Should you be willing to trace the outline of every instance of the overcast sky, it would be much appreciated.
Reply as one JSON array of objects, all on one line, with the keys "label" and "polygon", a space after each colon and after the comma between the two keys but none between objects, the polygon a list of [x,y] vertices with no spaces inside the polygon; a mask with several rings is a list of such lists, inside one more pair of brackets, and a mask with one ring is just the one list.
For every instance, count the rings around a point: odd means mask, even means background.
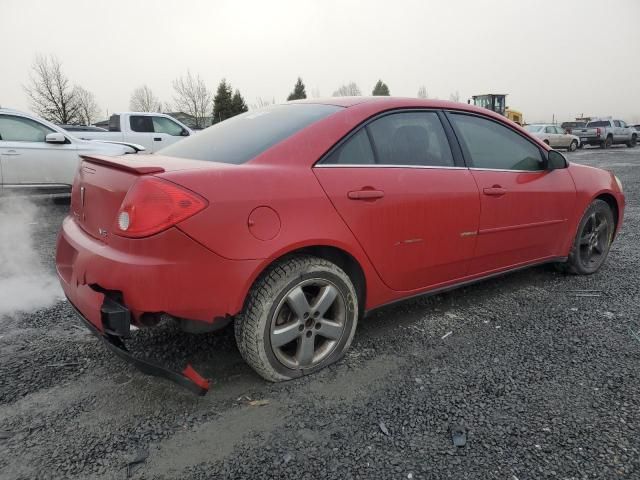
[{"label": "overcast sky", "polygon": [[567,120],[579,115],[613,115],[640,122],[640,0],[542,0],[538,1],[416,0],[228,1],[212,0],[150,1],[116,0],[93,1],[79,0],[47,1],[25,0],[0,0],[0,105],[26,110],[29,106],[22,86],[28,82],[30,67],[36,53],[57,55],[69,79],[94,93],[104,113],[127,110],[132,89],[147,83],[162,101],[172,101],[172,80],[189,70],[202,76],[213,91],[223,76],[239,89],[250,106],[258,97],[283,102],[300,75],[309,95],[314,88],[327,97],[342,84],[355,80],[364,94],[369,94],[379,77],[388,84],[392,95],[415,97],[420,86],[425,85],[430,97],[447,98],[457,90],[463,102],[473,94],[493,92],[509,94],[507,105],[524,112],[525,121]]}]

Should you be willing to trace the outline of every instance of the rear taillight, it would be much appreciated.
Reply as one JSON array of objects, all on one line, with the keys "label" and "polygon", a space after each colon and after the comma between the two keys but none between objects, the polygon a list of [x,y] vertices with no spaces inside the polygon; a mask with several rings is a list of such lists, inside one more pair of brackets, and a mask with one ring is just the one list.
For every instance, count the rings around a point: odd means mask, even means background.
[{"label": "rear taillight", "polygon": [[206,200],[195,193],[173,183],[153,177],[142,177],[131,187],[125,197],[116,217],[114,232],[121,236],[136,238],[149,236],[162,231],[192,216],[205,208],[208,204]]},{"label": "rear taillight", "polygon": [[598,138],[601,134],[601,130],[600,128],[596,128],[596,136],[598,136]]}]

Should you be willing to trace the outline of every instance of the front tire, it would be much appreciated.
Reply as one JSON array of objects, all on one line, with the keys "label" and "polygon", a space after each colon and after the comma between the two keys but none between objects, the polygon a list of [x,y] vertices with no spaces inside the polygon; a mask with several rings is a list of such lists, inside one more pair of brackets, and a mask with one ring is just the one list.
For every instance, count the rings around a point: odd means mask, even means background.
[{"label": "front tire", "polygon": [[358,317],[358,298],[352,282],[344,271],[329,261],[308,255],[299,255],[285,259],[271,266],[256,282],[249,294],[244,310],[235,320],[235,334],[237,345],[244,360],[262,377],[273,382],[288,380],[316,372],[340,359],[349,348],[355,333]]},{"label": "front tire", "polygon": [[572,140],[568,149],[571,153],[572,152],[576,151],[578,147],[578,143],[576,140]]},{"label": "front tire", "polygon": [[627,147],[632,148],[636,146],[637,144],[637,136],[635,135],[633,135],[630,141],[626,143]]},{"label": "front tire", "polygon": [[614,217],[611,208],[605,201],[597,199],[591,203],[585,212],[581,221],[572,247],[565,268],[569,273],[583,275],[593,274],[600,269],[608,255],[613,238],[615,227]]}]

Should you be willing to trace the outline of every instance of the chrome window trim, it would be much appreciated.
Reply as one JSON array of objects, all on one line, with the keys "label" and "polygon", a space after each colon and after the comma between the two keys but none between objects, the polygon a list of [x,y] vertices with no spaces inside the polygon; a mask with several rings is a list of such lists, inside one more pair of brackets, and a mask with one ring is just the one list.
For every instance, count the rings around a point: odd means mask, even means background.
[{"label": "chrome window trim", "polygon": [[489,171],[506,172],[527,173],[537,173],[544,172],[548,171],[546,169],[534,170],[526,170],[504,169],[485,168],[477,167],[471,167],[468,169],[476,171]]},{"label": "chrome window trim", "polygon": [[415,165],[403,165],[381,164],[317,164],[312,167],[315,168],[399,168],[422,169],[435,169],[458,170],[469,170],[469,167],[451,166],[437,166]]}]

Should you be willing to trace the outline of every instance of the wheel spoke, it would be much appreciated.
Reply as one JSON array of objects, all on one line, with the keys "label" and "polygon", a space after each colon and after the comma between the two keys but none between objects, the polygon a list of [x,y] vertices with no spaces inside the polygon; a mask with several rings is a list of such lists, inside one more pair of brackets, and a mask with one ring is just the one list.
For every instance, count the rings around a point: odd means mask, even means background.
[{"label": "wheel spoke", "polygon": [[289,293],[286,299],[288,305],[294,313],[297,318],[300,319],[304,318],[304,314],[308,314],[310,307],[302,288],[298,286]]},{"label": "wheel spoke", "polygon": [[583,246],[588,245],[590,241],[590,238],[588,234],[586,234],[581,237],[580,238],[580,245]]},{"label": "wheel spoke", "polygon": [[336,322],[327,319],[323,319],[318,322],[320,324],[320,328],[317,330],[317,334],[330,340],[337,340],[341,337],[343,330],[343,326]]},{"label": "wheel spoke", "polygon": [[296,361],[298,366],[302,367],[312,364],[314,354],[315,336],[313,335],[310,336],[304,335],[299,338],[298,344],[298,348],[296,354]]},{"label": "wheel spoke", "polygon": [[314,305],[312,309],[316,312],[318,312],[318,316],[322,317],[329,309],[333,303],[338,293],[335,287],[331,285],[327,285],[322,288]]},{"label": "wheel spoke", "polygon": [[297,338],[301,335],[299,328],[301,324],[298,320],[290,323],[283,326],[278,327],[273,330],[271,336],[271,343],[274,348],[279,348],[291,342]]},{"label": "wheel spoke", "polygon": [[604,249],[601,246],[600,242],[597,242],[593,247],[595,251],[599,254],[602,254]]}]

